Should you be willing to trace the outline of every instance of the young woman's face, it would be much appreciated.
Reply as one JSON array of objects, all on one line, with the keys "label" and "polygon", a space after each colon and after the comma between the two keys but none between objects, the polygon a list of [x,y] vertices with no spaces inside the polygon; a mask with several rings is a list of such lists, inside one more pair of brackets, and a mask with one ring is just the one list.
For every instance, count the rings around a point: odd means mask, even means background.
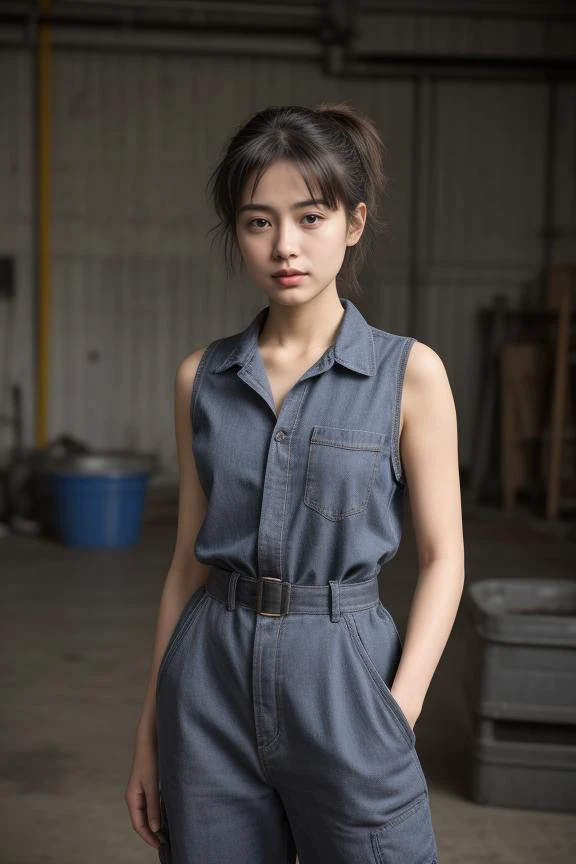
[{"label": "young woman's face", "polygon": [[[250,200],[251,177],[245,185],[236,218],[236,232],[238,247],[249,273],[258,286],[262,288],[270,298],[282,303],[308,299],[335,284],[336,276],[342,265],[347,246],[357,243],[363,229],[366,207],[362,202],[358,206],[360,226],[347,232],[345,212],[340,205],[334,212],[321,202],[310,202],[311,196],[297,167],[291,161],[283,160],[275,163],[264,172]],[[278,270],[299,270],[303,275],[283,278],[274,276]]]}]

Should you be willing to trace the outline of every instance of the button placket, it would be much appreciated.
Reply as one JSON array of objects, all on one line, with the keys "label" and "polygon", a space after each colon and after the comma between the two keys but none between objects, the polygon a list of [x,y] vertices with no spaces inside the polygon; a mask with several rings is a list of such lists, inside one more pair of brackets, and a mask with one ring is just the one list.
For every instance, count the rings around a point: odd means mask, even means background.
[{"label": "button placket", "polygon": [[[298,382],[285,398],[278,418],[282,425],[273,432],[270,442],[264,481],[258,539],[258,565],[260,574],[282,579],[283,544],[285,539],[286,502],[289,490],[291,451],[291,436],[297,426],[301,411],[301,407],[309,385]],[[275,442],[283,443],[283,446],[275,446]]]},{"label": "button placket", "polygon": [[[310,367],[293,386],[284,399],[276,420],[277,425],[281,424],[281,428],[276,428],[271,437],[264,479],[258,539],[258,566],[260,574],[283,579],[283,546],[286,541],[287,498],[289,493],[291,450],[291,437],[297,429],[303,403],[312,381],[332,366],[334,361],[332,346],[325,353],[322,358]],[[258,368],[270,391],[267,377],[258,356]],[[283,446],[274,447],[272,442],[285,442]],[[269,391],[268,404],[273,404],[271,395]]]}]

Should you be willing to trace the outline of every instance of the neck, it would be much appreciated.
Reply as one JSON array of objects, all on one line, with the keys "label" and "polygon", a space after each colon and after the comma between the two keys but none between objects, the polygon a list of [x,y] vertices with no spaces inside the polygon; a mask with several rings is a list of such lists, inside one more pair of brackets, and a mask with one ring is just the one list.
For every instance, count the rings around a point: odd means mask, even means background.
[{"label": "neck", "polygon": [[258,338],[259,347],[271,350],[277,349],[299,355],[326,350],[330,345],[334,344],[338,329],[344,315],[344,308],[335,289],[331,291],[326,291],[306,302],[295,305],[288,305],[270,301],[268,312]]}]

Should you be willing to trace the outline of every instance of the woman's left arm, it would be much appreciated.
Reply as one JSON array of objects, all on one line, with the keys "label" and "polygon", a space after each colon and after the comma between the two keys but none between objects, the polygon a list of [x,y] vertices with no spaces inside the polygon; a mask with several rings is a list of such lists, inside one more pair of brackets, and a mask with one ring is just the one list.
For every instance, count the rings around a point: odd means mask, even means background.
[{"label": "woman's left arm", "polygon": [[403,643],[403,651],[391,690],[413,727],[420,713],[426,693],[453,626],[463,589],[465,566],[458,456],[457,423],[455,405],[446,370],[440,357],[427,345],[416,341],[410,352],[405,373],[402,399],[400,437],[400,453],[409,495],[410,508],[418,552],[418,577]]}]

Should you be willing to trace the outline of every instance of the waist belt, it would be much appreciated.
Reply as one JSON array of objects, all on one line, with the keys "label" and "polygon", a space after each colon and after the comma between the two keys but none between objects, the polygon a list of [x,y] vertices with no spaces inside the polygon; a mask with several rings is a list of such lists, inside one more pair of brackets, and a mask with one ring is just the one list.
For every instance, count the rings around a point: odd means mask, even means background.
[{"label": "waist belt", "polygon": [[260,615],[276,617],[299,613],[330,614],[332,620],[338,620],[340,612],[357,611],[371,607],[379,601],[378,578],[374,576],[367,580],[348,584],[330,580],[326,585],[318,586],[300,585],[274,577],[264,576],[256,578],[241,573],[235,570],[229,570],[212,565],[205,583],[206,590],[209,595],[226,604],[228,609],[234,609],[237,604],[253,609]]}]

